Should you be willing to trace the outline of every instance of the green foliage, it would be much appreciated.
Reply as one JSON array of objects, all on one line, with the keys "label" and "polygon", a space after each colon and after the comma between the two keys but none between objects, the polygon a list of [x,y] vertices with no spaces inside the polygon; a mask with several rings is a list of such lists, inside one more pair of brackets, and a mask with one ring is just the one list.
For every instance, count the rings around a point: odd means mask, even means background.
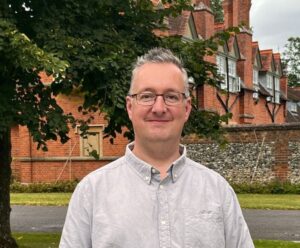
[{"label": "green foliage", "polygon": [[251,183],[238,183],[240,184],[235,183],[231,183],[231,185],[235,191],[236,193],[240,193],[242,194],[246,193],[255,194],[300,194],[300,184],[294,184],[290,182],[286,181],[287,182],[283,182],[276,180],[266,183],[257,183],[259,182]]},{"label": "green foliage", "polygon": [[215,20],[215,22],[223,22],[224,20],[224,15],[222,5],[222,0],[212,0],[210,1],[211,3],[211,8],[214,14]]},{"label": "green foliage", "polygon": [[287,73],[288,77],[288,85],[291,86],[300,86],[300,37],[290,37],[287,44],[285,45],[285,49],[283,53],[283,62],[286,68]]},{"label": "green foliage", "polygon": [[67,182],[47,183],[38,183],[26,184],[22,184],[18,182],[13,182],[10,186],[10,192],[13,193],[54,193],[58,192],[71,193],[73,192],[78,183],[78,181],[65,181]]},{"label": "green foliage", "polygon": [[40,79],[39,72],[44,71],[56,75],[56,80],[61,80],[68,65],[68,63],[55,57],[52,53],[48,53],[41,49],[24,34],[19,32],[15,25],[6,20],[0,19],[0,60],[5,62],[0,64],[0,136],[6,130],[15,124],[26,125],[29,129],[35,141],[46,150],[45,141],[52,139],[56,140],[58,135],[63,143],[68,139],[66,135],[69,130],[67,123],[72,120],[71,116],[63,114],[63,110],[59,107],[53,97],[50,87],[44,85]]}]

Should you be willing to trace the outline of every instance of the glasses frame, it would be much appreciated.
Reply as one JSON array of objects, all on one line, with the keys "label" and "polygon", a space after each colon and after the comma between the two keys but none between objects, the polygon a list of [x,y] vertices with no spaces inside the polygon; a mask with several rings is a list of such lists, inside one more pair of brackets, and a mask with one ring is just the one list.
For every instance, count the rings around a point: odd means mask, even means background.
[{"label": "glasses frame", "polygon": [[[183,99],[180,100],[187,99],[187,97],[185,93],[181,92],[174,91],[170,91],[170,92],[163,93],[161,94],[157,94],[153,92],[142,92],[134,94],[129,94],[128,96],[136,99],[136,101],[139,105],[148,106],[152,106],[154,105],[156,101],[158,96],[162,96],[163,99],[165,104],[168,106],[175,106],[179,104],[180,102],[180,101],[177,103],[171,103],[166,102],[165,95],[169,93],[175,93],[179,94],[183,96]],[[145,93],[151,93],[156,96],[155,97],[153,103],[151,101],[149,105],[148,102],[141,102],[137,100],[138,95],[144,94]]]}]

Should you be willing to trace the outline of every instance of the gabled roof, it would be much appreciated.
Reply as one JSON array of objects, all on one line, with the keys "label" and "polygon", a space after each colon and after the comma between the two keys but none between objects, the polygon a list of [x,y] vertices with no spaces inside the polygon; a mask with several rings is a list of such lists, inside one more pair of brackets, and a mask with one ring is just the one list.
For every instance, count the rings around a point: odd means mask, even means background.
[{"label": "gabled roof", "polygon": [[262,50],[260,51],[262,64],[262,69],[260,70],[265,71],[273,71],[272,67],[273,59],[273,53],[272,49],[268,49],[270,50]]},{"label": "gabled roof", "polygon": [[183,11],[182,14],[176,17],[170,17],[169,20],[169,35],[177,35],[184,36],[186,30],[187,24],[188,26],[188,21],[191,15],[191,12],[189,11]]},{"label": "gabled roof", "polygon": [[262,61],[260,52],[258,42],[252,42],[252,63],[254,66],[255,62],[257,62],[257,66],[260,68],[262,68]]},{"label": "gabled roof", "polygon": [[275,53],[273,54],[275,63],[276,69],[279,73],[280,77],[282,74],[282,66],[280,53]]},{"label": "gabled roof", "polygon": [[168,20],[168,25],[169,31],[168,29],[168,34],[172,36],[174,35],[178,35],[187,38],[193,39],[197,39],[199,38],[199,34],[197,32],[193,16],[191,11],[183,11],[182,14],[176,17],[169,17]]}]

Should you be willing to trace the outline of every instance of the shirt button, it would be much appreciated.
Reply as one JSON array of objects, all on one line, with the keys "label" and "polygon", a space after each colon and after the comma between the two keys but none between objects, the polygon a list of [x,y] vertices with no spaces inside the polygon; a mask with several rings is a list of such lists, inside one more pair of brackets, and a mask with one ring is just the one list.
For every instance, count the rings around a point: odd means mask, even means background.
[{"label": "shirt button", "polygon": [[156,173],[156,169],[154,168],[152,168],[152,173]]},{"label": "shirt button", "polygon": [[179,176],[176,174],[173,176],[176,178]]},{"label": "shirt button", "polygon": [[164,221],[161,221],[161,224],[164,225],[166,224],[166,221],[162,220]]},{"label": "shirt button", "polygon": [[162,189],[165,187],[162,185],[160,185],[159,188]]}]

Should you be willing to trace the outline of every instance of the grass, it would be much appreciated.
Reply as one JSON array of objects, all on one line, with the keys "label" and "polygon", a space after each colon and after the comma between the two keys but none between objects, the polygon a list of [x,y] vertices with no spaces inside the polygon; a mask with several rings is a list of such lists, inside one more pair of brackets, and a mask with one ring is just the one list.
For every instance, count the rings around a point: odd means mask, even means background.
[{"label": "grass", "polygon": [[265,209],[296,210],[300,210],[300,196],[299,194],[295,195],[289,194],[238,194],[238,198],[241,206],[242,208],[257,209]]},{"label": "grass", "polygon": [[71,195],[71,193],[11,193],[11,205],[30,205],[51,206],[67,206],[69,202]]},{"label": "grass", "polygon": [[[59,243],[60,238],[60,234],[56,233],[14,233],[13,235],[17,242],[19,246],[19,248],[57,248]],[[262,240],[255,240],[254,243],[256,248],[300,248],[300,243],[296,243],[284,241]]]},{"label": "grass", "polygon": [[[300,210],[300,195],[284,194],[238,194],[239,201],[242,208],[255,209],[265,209],[296,210]],[[53,206],[67,206],[71,196],[71,193],[11,193],[11,205],[30,205]]]},{"label": "grass", "polygon": [[297,243],[285,241],[265,240],[254,240],[255,248],[300,248],[300,243]]},{"label": "grass", "polygon": [[57,248],[58,246],[61,234],[57,233],[14,233],[13,235],[16,240],[19,247],[20,248]]}]

